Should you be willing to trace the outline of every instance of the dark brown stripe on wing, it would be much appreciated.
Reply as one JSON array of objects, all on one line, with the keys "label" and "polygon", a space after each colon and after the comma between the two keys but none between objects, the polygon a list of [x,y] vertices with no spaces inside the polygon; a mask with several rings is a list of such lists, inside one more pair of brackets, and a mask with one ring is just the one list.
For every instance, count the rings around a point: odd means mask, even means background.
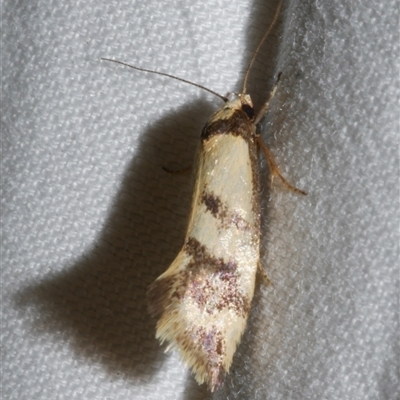
[{"label": "dark brown stripe on wing", "polygon": [[227,261],[214,256],[195,238],[189,237],[184,246],[184,251],[191,256],[191,260],[183,274],[185,283],[181,288],[183,292],[179,294],[185,298],[185,301],[194,301],[198,307],[202,309],[208,313],[213,314],[227,308],[246,318],[250,308],[250,299],[238,289],[238,280],[237,265],[235,260]]},{"label": "dark brown stripe on wing", "polygon": [[253,131],[253,124],[246,113],[241,110],[236,110],[229,118],[225,119],[217,119],[210,123],[207,123],[202,132],[201,137],[202,141],[206,141],[216,135],[227,134],[231,134],[235,136],[241,136],[247,140],[250,138]]},{"label": "dark brown stripe on wing", "polygon": [[197,239],[189,237],[182,250],[191,258],[184,269],[175,274],[158,278],[150,287],[148,293],[149,311],[153,316],[161,315],[167,306],[171,309],[184,303],[188,305],[192,303],[209,314],[214,314],[226,308],[233,310],[236,314],[246,318],[250,309],[250,299],[238,289],[238,280],[237,265],[234,260],[228,261],[213,256]]},{"label": "dark brown stripe on wing", "polygon": [[224,203],[222,201],[219,196],[212,192],[205,189],[201,198],[201,202],[205,205],[206,209],[217,219],[219,223],[222,228],[227,229],[233,225],[238,229],[248,231],[252,229],[251,224],[242,217],[237,213],[233,211],[230,211],[228,206]]},{"label": "dark brown stripe on wing", "polygon": [[[224,379],[225,371],[223,364],[224,357],[226,353],[226,335],[214,325],[204,327],[199,326],[189,330],[186,335],[190,337],[190,343],[193,341],[201,354],[201,358],[206,360],[202,360],[206,366],[208,373],[208,382],[212,390],[220,386]],[[185,343],[183,340],[183,346]]]}]

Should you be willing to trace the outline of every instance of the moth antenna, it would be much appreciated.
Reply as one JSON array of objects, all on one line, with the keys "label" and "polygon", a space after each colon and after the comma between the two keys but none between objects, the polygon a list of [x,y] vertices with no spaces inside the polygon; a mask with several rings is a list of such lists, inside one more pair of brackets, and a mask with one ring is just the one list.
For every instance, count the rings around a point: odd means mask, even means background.
[{"label": "moth antenna", "polygon": [[177,80],[191,85],[204,90],[218,97],[224,101],[225,102],[229,101],[227,97],[223,96],[216,92],[208,88],[196,83],[187,80],[170,74],[153,70],[141,68],[121,61],[105,58],[101,58],[101,60],[117,63],[139,71],[152,73],[155,74],[168,77]]},{"label": "moth antenna", "polygon": [[258,54],[261,47],[272,30],[278,18],[280,10],[282,6],[284,0],[280,0],[273,19],[263,37],[259,43],[247,67],[245,75],[243,82],[242,93],[242,95],[246,94],[247,90],[247,84],[249,73]]}]

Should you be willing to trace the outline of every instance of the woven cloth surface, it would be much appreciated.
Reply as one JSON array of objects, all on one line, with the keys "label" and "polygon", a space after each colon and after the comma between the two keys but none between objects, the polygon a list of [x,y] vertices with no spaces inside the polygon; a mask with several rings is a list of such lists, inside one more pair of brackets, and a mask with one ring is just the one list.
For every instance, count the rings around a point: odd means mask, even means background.
[{"label": "woven cloth surface", "polygon": [[224,386],[212,395],[195,381],[174,352],[165,354],[154,337],[156,323],[147,313],[145,296],[148,285],[168,267],[182,244],[190,205],[192,182],[189,174],[167,174],[162,168],[180,169],[192,164],[201,129],[210,114],[222,104],[219,99],[193,87],[100,60],[109,57],[181,76],[223,94],[240,90],[243,71],[273,16],[276,0],[204,0],[76,2],[3,0],[2,8],[2,158],[1,163],[2,221],[1,278],[2,308],[2,398],[10,400],[201,399],[398,399],[399,393],[399,41],[399,5],[395,0],[338,1],[286,0],[277,27],[261,51],[248,85],[257,106],[265,100],[279,71],[283,71],[280,86],[262,125],[263,135],[287,179],[309,192],[303,197],[287,191],[277,179],[270,187],[265,160],[261,161],[263,179],[261,260],[273,285],[258,285],[247,328]]}]

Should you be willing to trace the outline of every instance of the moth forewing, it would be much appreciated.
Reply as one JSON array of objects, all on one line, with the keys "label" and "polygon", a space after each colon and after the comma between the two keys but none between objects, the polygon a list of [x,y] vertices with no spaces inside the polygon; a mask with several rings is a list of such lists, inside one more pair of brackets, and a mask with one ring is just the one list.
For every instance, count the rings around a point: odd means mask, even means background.
[{"label": "moth forewing", "polygon": [[254,291],[255,279],[259,257],[260,218],[259,195],[259,177],[255,128],[250,96],[240,96],[236,99],[227,103],[211,117],[202,132],[191,212],[183,248],[167,271],[156,280],[149,290],[150,311],[159,316],[156,335],[161,341],[168,341],[173,347],[177,347],[186,363],[191,367],[199,384],[206,382],[212,391],[222,383],[224,375],[228,373],[236,349],[245,327]]}]

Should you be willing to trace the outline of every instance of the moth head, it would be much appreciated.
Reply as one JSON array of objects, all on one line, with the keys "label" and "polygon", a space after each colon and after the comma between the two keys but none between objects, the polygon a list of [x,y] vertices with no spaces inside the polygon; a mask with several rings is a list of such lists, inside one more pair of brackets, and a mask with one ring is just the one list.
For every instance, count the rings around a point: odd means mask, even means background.
[{"label": "moth head", "polygon": [[249,94],[244,94],[230,93],[228,99],[223,109],[239,110],[243,111],[248,117],[251,120],[255,119],[254,118],[254,109],[251,97]]},{"label": "moth head", "polygon": [[252,100],[249,94],[240,94],[239,96],[241,104],[241,110],[248,116],[250,120],[253,120],[254,118],[254,109],[253,105]]}]

